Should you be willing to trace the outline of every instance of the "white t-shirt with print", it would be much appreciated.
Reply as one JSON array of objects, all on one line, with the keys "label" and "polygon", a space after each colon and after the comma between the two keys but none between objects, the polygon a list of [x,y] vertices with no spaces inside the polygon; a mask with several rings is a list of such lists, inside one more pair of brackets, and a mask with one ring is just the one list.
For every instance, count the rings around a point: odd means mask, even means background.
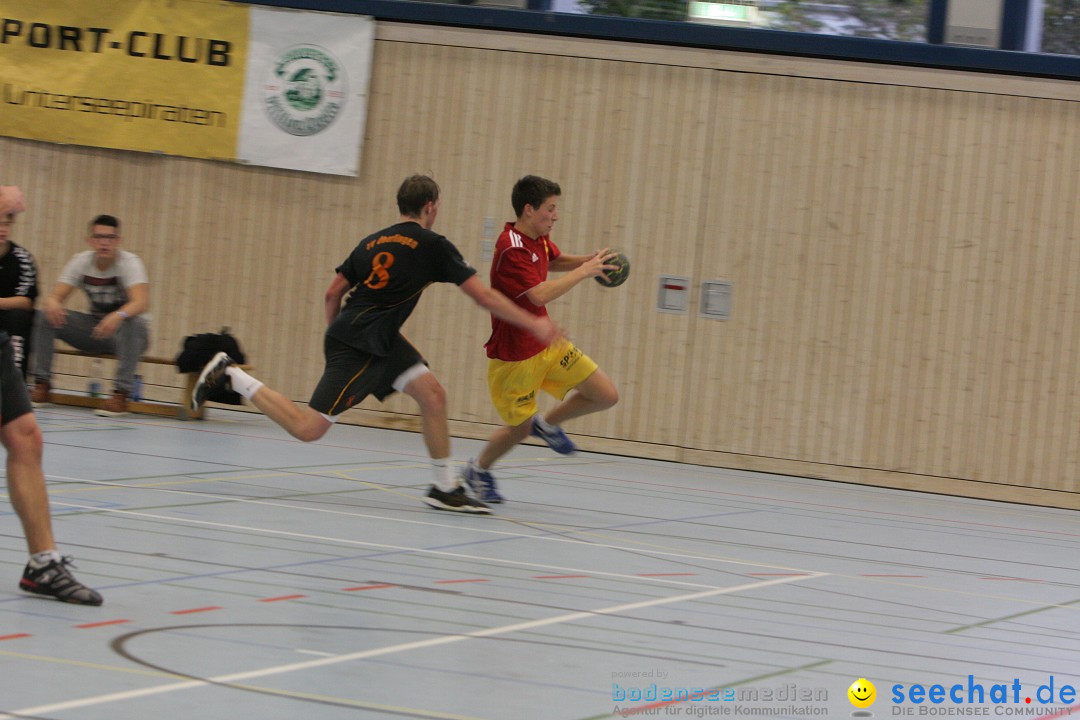
[{"label": "white t-shirt with print", "polygon": [[58,281],[72,286],[81,288],[87,293],[91,306],[91,312],[97,315],[102,315],[115,311],[129,300],[127,289],[134,285],[149,283],[145,265],[138,256],[128,251],[118,249],[114,264],[105,270],[98,269],[94,261],[95,253],[92,249],[77,254],[66,264]]}]

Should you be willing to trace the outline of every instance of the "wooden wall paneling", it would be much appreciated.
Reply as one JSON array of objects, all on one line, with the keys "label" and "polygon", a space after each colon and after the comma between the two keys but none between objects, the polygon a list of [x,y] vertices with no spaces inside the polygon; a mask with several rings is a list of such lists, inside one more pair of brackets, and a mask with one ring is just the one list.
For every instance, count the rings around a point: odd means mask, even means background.
[{"label": "wooden wall paneling", "polygon": [[942,443],[942,454],[949,459],[945,464],[949,476],[962,477],[966,468],[973,468],[977,459],[982,456],[985,435],[981,430],[981,395],[985,386],[985,362],[978,339],[979,316],[991,290],[981,281],[989,254],[986,239],[979,237],[971,221],[973,214],[971,207],[977,194],[973,187],[978,182],[974,174],[979,154],[970,152],[972,129],[962,121],[974,99],[968,94],[932,93],[937,111],[938,134],[947,141],[932,157],[934,174],[940,177],[939,190],[942,201],[936,221],[941,242],[950,249],[951,262],[946,270],[951,280],[947,312],[948,343],[951,350],[950,362],[957,391],[948,407],[944,409],[947,440]]},{"label": "wooden wall paneling", "polygon": [[[924,392],[923,407],[929,446],[923,464],[925,473],[949,477],[964,465],[964,446],[970,439],[958,437],[966,423],[962,418],[970,416],[975,380],[969,325],[963,318],[976,311],[981,299],[977,296],[980,251],[971,237],[972,223],[960,210],[965,204],[964,195],[968,192],[963,173],[972,161],[961,148],[971,132],[963,116],[969,114],[973,98],[926,91],[932,105],[921,114],[934,113],[935,124],[930,126],[934,151],[929,157],[931,171],[925,178],[929,191],[921,203],[919,232],[933,240],[932,255],[925,259],[923,272],[930,278],[929,294],[921,309],[928,322],[930,349],[927,372],[932,380]],[[945,113],[934,111],[938,108],[945,108]]]},{"label": "wooden wall paneling", "polygon": [[699,198],[701,219],[698,234],[700,279],[725,279],[735,281],[734,312],[728,321],[700,320],[686,355],[694,359],[688,366],[684,392],[683,447],[698,447],[709,445],[734,449],[738,447],[740,432],[738,424],[747,415],[737,411],[738,390],[746,384],[742,378],[751,366],[735,350],[736,327],[746,327],[740,320],[752,307],[741,293],[747,293],[750,287],[739,274],[744,268],[759,239],[745,229],[752,188],[741,160],[748,140],[743,113],[750,84],[748,76],[735,73],[712,72],[707,80],[714,85],[711,119],[702,131],[702,146],[709,149]]},{"label": "wooden wall paneling", "polygon": [[[1060,186],[1057,179],[1071,176],[1066,164],[1075,161],[1063,152],[1063,139],[1070,135],[1064,123],[1076,112],[1064,112],[1065,104],[1054,101],[1023,102],[1011,100],[1008,146],[1017,157],[1010,164],[1013,192],[1007,201],[1016,209],[1011,234],[1013,253],[1030,261],[1019,268],[1019,310],[1017,322],[1021,327],[1021,354],[1014,393],[1017,438],[1006,482],[1058,489],[1076,489],[1076,478],[1055,467],[1050,458],[1067,459],[1067,455],[1049,450],[1062,429],[1071,429],[1074,439],[1080,432],[1075,414],[1058,414],[1054,395],[1057,389],[1068,387],[1069,379],[1075,377],[1076,355],[1062,352],[1061,332],[1076,323],[1075,304],[1069,302],[1068,294],[1078,269],[1075,259],[1075,233],[1061,232],[1066,226],[1055,226],[1056,209],[1050,195]],[[1044,139],[1041,143],[1026,142],[1029,135]]]},{"label": "wooden wall paneling", "polygon": [[[779,192],[779,170],[785,162],[779,144],[781,130],[779,96],[767,90],[780,79],[749,75],[736,75],[743,92],[735,97],[739,102],[736,124],[730,135],[719,135],[714,142],[730,142],[736,146],[736,164],[731,170],[720,169],[729,175],[728,185],[738,199],[737,213],[710,221],[720,227],[730,226],[729,232],[741,242],[739,272],[729,275],[734,287],[733,314],[727,325],[730,337],[728,363],[743,370],[741,375],[723,396],[715,399],[718,407],[725,408],[730,419],[729,444],[719,446],[741,454],[773,454],[773,449],[764,450],[765,438],[771,431],[761,413],[777,379],[769,357],[779,337],[770,331],[771,314],[767,299],[776,291],[774,274],[785,249],[776,239],[769,203]],[[713,447],[709,437],[698,434],[695,447],[706,448]],[[710,388],[701,387],[697,397],[709,402]]]},{"label": "wooden wall paneling", "polygon": [[1080,141],[1072,130],[1080,118],[1080,106],[1072,102],[1057,113],[1048,130],[1049,143],[1047,160],[1045,193],[1035,211],[1055,249],[1045,257],[1049,266],[1057,269],[1064,280],[1055,284],[1041,276],[1035,281],[1053,293],[1045,306],[1035,309],[1046,321],[1051,338],[1040,371],[1048,380],[1045,387],[1047,438],[1040,450],[1048,469],[1032,479],[1033,483],[1056,490],[1076,491],[1080,468],[1080,413],[1076,412],[1080,397],[1080,375],[1074,371],[1080,356],[1079,332],[1080,320],[1080,289],[1074,279],[1080,274],[1080,216],[1075,202],[1066,202],[1067,197],[1075,197],[1080,186]]},{"label": "wooden wall paneling", "polygon": [[1041,305],[1045,296],[1038,286],[1041,275],[1048,280],[1056,274],[1044,265],[1042,259],[1046,252],[1046,243],[1037,219],[1034,225],[1030,225],[1032,207],[1037,205],[1045,180],[1041,165],[1046,153],[1045,144],[1026,144],[1023,137],[1028,133],[1047,138],[1046,120],[1039,101],[1018,101],[1012,98],[1000,98],[998,104],[999,116],[1008,119],[1000,125],[1002,153],[1009,162],[1001,171],[1008,179],[1006,195],[1001,199],[1006,207],[1008,222],[1006,233],[1011,248],[1006,265],[1013,269],[1015,286],[1014,308],[1016,362],[1010,369],[1008,380],[1012,441],[1003,460],[1003,478],[1027,485],[1041,486],[1044,482],[1035,477],[1040,473],[1042,463],[1034,453],[1039,448],[1046,429],[1043,420],[1045,406],[1040,391],[1043,380],[1035,375],[1039,358],[1048,347],[1047,325],[1035,302]]},{"label": "wooden wall paneling", "polygon": [[979,477],[990,482],[1000,481],[1004,476],[1005,454],[1015,438],[1010,436],[1015,430],[1008,398],[1011,390],[1006,384],[1016,360],[1016,349],[1013,345],[1019,329],[1015,324],[1013,307],[1015,302],[1015,273],[1008,232],[1007,206],[1004,200],[1007,193],[1007,176],[999,171],[1001,160],[1009,155],[1009,150],[1003,146],[995,107],[1000,100],[996,97],[984,95],[975,98],[973,118],[975,144],[972,149],[980,155],[978,175],[981,192],[973,199],[970,228],[981,243],[986,243],[988,253],[980,283],[988,289],[978,322],[982,340],[982,364],[986,366],[985,383],[982,389],[982,405],[977,421],[981,421],[985,435],[980,440],[985,449],[977,459],[975,469]]},{"label": "wooden wall paneling", "polygon": [[[620,244],[634,263],[630,282],[618,289],[604,289],[589,283],[576,294],[575,303],[592,302],[595,296],[617,308],[617,320],[603,336],[589,341],[597,350],[586,349],[619,383],[622,403],[612,411],[584,419],[583,427],[607,427],[602,432],[621,437],[680,446],[685,442],[683,426],[687,365],[700,359],[688,356],[696,315],[674,315],[657,312],[657,278],[661,273],[694,276],[704,237],[702,208],[704,164],[708,156],[708,128],[715,103],[708,72],[667,67],[651,68],[627,65],[623,71],[638,77],[619,113],[629,115],[628,133],[615,139],[613,151],[627,156],[624,168],[615,168],[608,200],[599,196],[594,208],[613,201],[621,216],[612,220],[625,226],[626,241]],[[580,309],[577,317],[588,317],[587,307]]]},{"label": "wooden wall paneling", "polygon": [[876,111],[851,112],[852,103],[860,87],[843,85],[836,88],[837,101],[833,108],[838,123],[834,128],[836,159],[829,195],[829,219],[825,223],[835,230],[840,246],[846,248],[846,255],[839,258],[841,266],[836,306],[840,311],[833,340],[843,351],[844,358],[836,363],[835,376],[832,382],[834,397],[841,405],[840,416],[835,426],[835,459],[844,465],[855,466],[863,460],[863,447],[872,422],[873,408],[872,384],[875,369],[873,317],[880,303],[879,286],[882,270],[880,260],[886,240],[874,226],[876,215],[872,190],[879,167],[875,149],[876,139],[868,130],[880,119],[882,98],[880,92],[870,101]]},{"label": "wooden wall paneling", "polygon": [[835,148],[828,140],[830,118],[835,101],[831,88],[819,82],[806,90],[805,118],[801,133],[802,141],[830,160],[823,163],[805,153],[791,164],[795,189],[792,237],[798,245],[797,254],[803,258],[802,273],[797,282],[802,286],[802,329],[809,341],[805,350],[798,352],[798,375],[804,381],[796,388],[802,409],[801,416],[789,418],[798,454],[810,457],[830,456],[826,449],[833,441],[837,413],[835,388],[831,382],[831,369],[845,339],[843,331],[832,324],[830,308],[839,306],[843,303],[839,297],[841,268],[840,255],[845,249],[823,218],[830,205],[819,201],[823,188],[834,188],[831,172],[836,163]]},{"label": "wooden wall paneling", "polygon": [[[870,416],[868,444],[876,449],[881,457],[877,467],[905,471],[907,466],[898,447],[901,421],[907,390],[906,368],[911,364],[911,349],[907,335],[909,320],[907,302],[910,290],[906,273],[914,250],[910,238],[899,236],[895,223],[896,198],[898,193],[889,148],[897,144],[895,108],[886,106],[886,89],[876,87],[867,89],[879,95],[881,105],[868,119],[870,138],[870,162],[875,171],[871,178],[867,201],[871,212],[867,225],[869,232],[880,241],[875,261],[881,264],[875,296],[875,313],[872,317],[873,348],[871,357],[874,409]],[[889,140],[889,145],[882,145],[882,140]]]}]

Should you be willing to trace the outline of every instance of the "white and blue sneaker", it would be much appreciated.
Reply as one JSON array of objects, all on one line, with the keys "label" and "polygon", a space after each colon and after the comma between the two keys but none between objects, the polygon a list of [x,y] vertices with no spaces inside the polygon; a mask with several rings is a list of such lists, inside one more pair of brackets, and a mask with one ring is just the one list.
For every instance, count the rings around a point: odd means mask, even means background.
[{"label": "white and blue sneaker", "polygon": [[577,449],[575,445],[560,427],[548,424],[541,419],[539,415],[535,415],[532,420],[531,435],[540,438],[557,453],[567,455],[575,453]]},{"label": "white and blue sneaker", "polygon": [[479,468],[475,463],[475,459],[470,459],[468,463],[464,466],[460,474],[462,478],[479,500],[485,503],[498,504],[503,503],[505,499],[498,491],[495,480],[491,472]]}]

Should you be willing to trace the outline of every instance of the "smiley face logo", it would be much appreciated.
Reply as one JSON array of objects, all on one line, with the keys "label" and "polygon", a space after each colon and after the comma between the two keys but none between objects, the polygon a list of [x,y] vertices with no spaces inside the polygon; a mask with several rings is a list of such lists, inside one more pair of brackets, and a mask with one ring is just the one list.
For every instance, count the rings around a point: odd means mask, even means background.
[{"label": "smiley face logo", "polygon": [[860,708],[866,708],[873,704],[876,698],[876,689],[874,685],[864,678],[860,678],[849,687],[848,692],[849,699],[853,706]]}]

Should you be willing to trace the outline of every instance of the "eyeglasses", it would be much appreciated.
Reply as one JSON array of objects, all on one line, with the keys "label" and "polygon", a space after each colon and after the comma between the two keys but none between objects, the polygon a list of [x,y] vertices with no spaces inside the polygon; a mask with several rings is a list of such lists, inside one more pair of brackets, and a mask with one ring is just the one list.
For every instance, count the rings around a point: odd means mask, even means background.
[{"label": "eyeglasses", "polygon": [[95,240],[117,240],[120,236],[116,234],[94,234],[90,237]]}]

